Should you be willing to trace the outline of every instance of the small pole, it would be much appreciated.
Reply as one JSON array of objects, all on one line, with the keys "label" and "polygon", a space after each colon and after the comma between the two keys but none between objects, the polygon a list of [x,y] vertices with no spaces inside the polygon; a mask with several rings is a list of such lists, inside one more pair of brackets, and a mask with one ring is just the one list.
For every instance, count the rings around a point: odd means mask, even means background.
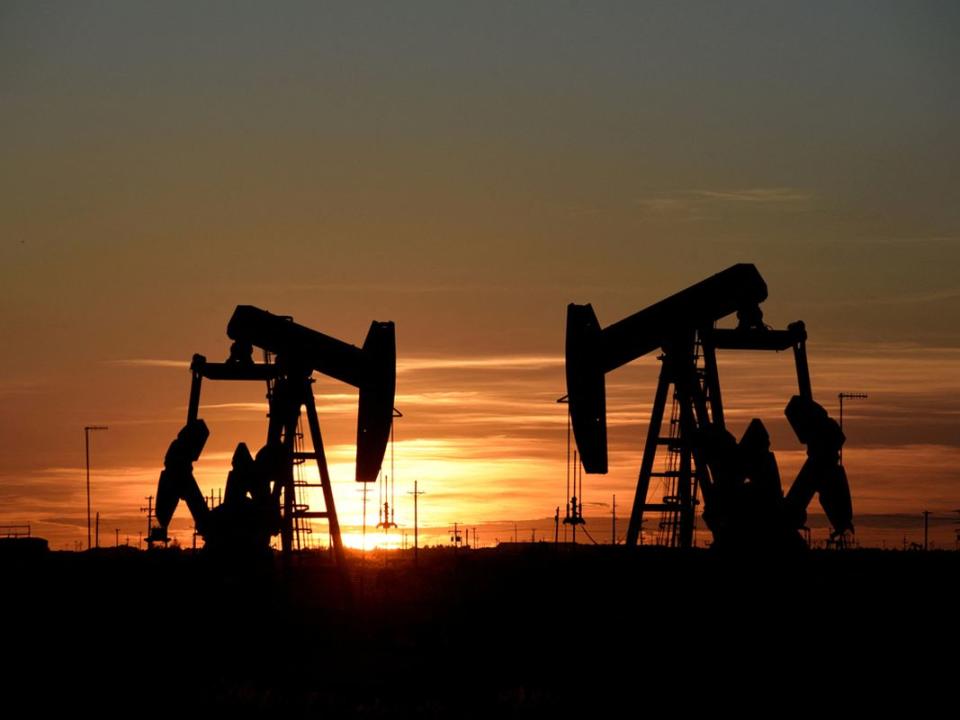
[{"label": "small pole", "polygon": [[91,513],[90,490],[89,454],[89,437],[90,427],[85,427],[86,472],[86,489],[87,511],[87,548],[91,549]]},{"label": "small pole", "polygon": [[[840,392],[838,395],[840,409],[839,410],[839,422],[841,433],[843,429],[843,409],[844,399],[867,399],[868,395],[864,393],[854,393]],[[839,463],[842,467],[843,461],[843,449],[842,444],[839,453]]]},{"label": "small pole", "polygon": [[87,510],[87,548],[91,549],[91,512],[90,489],[90,465],[89,436],[91,431],[102,430],[108,430],[108,426],[84,426],[85,438],[86,470],[86,488]]},{"label": "small pole", "polygon": [[414,556],[415,564],[418,564],[418,500],[419,496],[425,493],[418,490],[418,481],[414,480],[414,490],[412,493],[408,491],[408,493],[413,495],[414,503],[415,529],[414,536]]},{"label": "small pole", "polygon": [[96,514],[95,537],[95,547],[99,550],[99,535],[100,515],[99,510]]},{"label": "small pole", "polygon": [[115,547],[119,547],[119,528],[115,528]]},{"label": "small pole", "polygon": [[924,523],[924,551],[927,551],[929,546],[928,541],[929,515],[930,516],[932,511],[923,511]]},{"label": "small pole", "polygon": [[[140,512],[147,512],[147,518],[146,523],[147,543],[149,549],[152,545],[150,537],[152,527],[153,509],[152,505],[153,495],[147,496],[148,504],[146,508],[140,506]],[[142,543],[142,533],[141,535],[140,543]]]}]

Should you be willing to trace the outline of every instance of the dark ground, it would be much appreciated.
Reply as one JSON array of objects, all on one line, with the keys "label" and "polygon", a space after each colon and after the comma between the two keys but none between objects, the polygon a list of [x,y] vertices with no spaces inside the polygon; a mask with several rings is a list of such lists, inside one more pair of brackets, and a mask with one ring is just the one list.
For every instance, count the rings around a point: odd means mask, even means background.
[{"label": "dark ground", "polygon": [[232,567],[186,551],[51,553],[32,559],[0,555],[3,585],[3,707],[27,701],[31,710],[66,709],[132,715],[261,710],[324,717],[358,716],[503,717],[556,714],[564,716],[643,715],[660,710],[777,716],[804,713],[857,714],[873,708],[895,715],[954,714],[958,664],[958,587],[960,552],[817,551],[789,560],[723,558],[709,552],[520,544],[482,551],[422,550],[418,569],[397,553],[352,564],[352,605],[345,604],[337,577],[321,555]]}]

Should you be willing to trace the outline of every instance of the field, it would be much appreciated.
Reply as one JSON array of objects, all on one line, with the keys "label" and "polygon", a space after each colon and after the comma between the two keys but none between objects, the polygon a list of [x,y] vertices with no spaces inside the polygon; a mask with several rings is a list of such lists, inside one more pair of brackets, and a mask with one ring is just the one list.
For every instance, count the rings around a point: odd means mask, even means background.
[{"label": "field", "polygon": [[835,714],[909,699],[915,712],[951,690],[956,671],[958,552],[815,551],[796,558],[724,558],[707,551],[557,546],[546,544],[506,544],[490,550],[422,549],[416,567],[409,552],[351,558],[347,589],[323,554],[238,564],[180,551],[51,553],[35,558],[2,557],[6,702],[25,699],[34,710],[51,708],[132,714],[297,710],[318,717],[502,717],[553,714],[592,716],[603,708],[622,708],[639,715],[659,709],[783,713],[804,707]]}]

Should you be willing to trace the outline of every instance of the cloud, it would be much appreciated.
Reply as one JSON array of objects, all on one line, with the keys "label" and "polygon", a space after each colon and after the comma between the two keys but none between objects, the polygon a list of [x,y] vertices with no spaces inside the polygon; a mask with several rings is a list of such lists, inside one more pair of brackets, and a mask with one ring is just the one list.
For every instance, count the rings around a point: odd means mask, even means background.
[{"label": "cloud", "polygon": [[469,370],[536,370],[554,367],[563,367],[564,359],[561,355],[544,356],[522,355],[505,355],[503,356],[493,356],[464,358],[450,357],[418,357],[398,359],[397,364],[398,373],[428,370],[448,369]]},{"label": "cloud", "polygon": [[[530,370],[562,366],[563,356],[503,355],[504,356],[468,357],[445,357],[439,356],[409,357],[398,359],[397,368],[398,373],[426,370],[449,369],[504,370],[502,369]],[[104,361],[108,364],[127,367],[166,368],[187,369],[191,364],[187,361],[152,358],[129,358]]]},{"label": "cloud", "polygon": [[170,368],[181,369],[189,369],[190,363],[186,361],[163,359],[139,358],[133,359],[121,359],[104,361],[108,364],[126,367]]},{"label": "cloud", "polygon": [[657,197],[645,198],[638,201],[636,203],[648,211],[665,213],[683,211],[690,208],[690,204],[687,199],[683,198],[666,196],[667,197]]},{"label": "cloud", "polygon": [[39,393],[43,388],[43,383],[36,380],[0,380],[0,397],[10,397],[20,395],[27,395]]},{"label": "cloud", "polygon": [[684,216],[688,219],[701,219],[709,209],[715,209],[720,205],[747,207],[774,206],[780,209],[787,205],[798,206],[804,204],[813,199],[811,194],[794,188],[784,187],[772,187],[768,188],[753,188],[734,190],[688,190],[654,195],[637,200],[636,205],[651,213]]},{"label": "cloud", "polygon": [[811,195],[807,193],[791,188],[776,187],[778,188],[758,188],[730,191],[714,191],[708,190],[690,191],[690,195],[708,200],[741,203],[766,204],[774,203],[779,204],[805,202],[811,199]]},{"label": "cloud", "polygon": [[842,306],[849,307],[886,305],[891,306],[921,304],[954,300],[960,298],[960,287],[951,287],[899,295],[892,295],[886,294],[882,296],[872,295],[865,297],[818,302],[814,301],[809,305],[836,307]]},{"label": "cloud", "polygon": [[201,411],[226,409],[254,411],[259,413],[263,413],[269,411],[269,405],[265,402],[225,402],[221,403],[200,404],[199,408]]}]

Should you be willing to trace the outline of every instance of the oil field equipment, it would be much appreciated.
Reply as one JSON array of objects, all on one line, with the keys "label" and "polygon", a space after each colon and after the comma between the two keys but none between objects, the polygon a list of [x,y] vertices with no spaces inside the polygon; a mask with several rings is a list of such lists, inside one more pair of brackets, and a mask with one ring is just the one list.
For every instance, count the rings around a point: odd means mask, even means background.
[{"label": "oil field equipment", "polygon": [[[395,328],[392,322],[372,322],[362,349],[253,306],[237,306],[226,331],[233,342],[227,362],[214,364],[195,354],[190,367],[192,378],[186,424],[168,449],[156,494],[156,527],[150,532],[151,541],[166,541],[169,523],[180,500],[184,500],[194,519],[196,529],[209,549],[235,552],[266,551],[273,536],[279,534],[284,554],[302,545],[309,519],[326,519],[336,563],[343,565],[342,540],[312,387],[314,370],[359,389],[356,453],[356,482],[374,483],[380,471],[392,425],[396,372]],[[209,509],[193,475],[192,463],[198,460],[210,432],[199,415],[202,380],[255,381],[266,384],[269,414],[265,443],[254,458],[244,443],[237,445],[221,505]],[[302,489],[319,486],[323,494],[324,510],[312,510],[297,493]],[[298,477],[297,467],[310,460],[317,461],[319,484]],[[305,410],[312,447],[309,452],[302,446],[301,416]],[[254,347],[263,350],[264,362],[253,360]]]},{"label": "oil field equipment", "polygon": [[[568,305],[566,337],[566,376],[570,417],[583,468],[588,473],[607,473],[605,374],[660,348],[661,365],[625,544],[637,545],[645,511],[663,513],[667,544],[688,548],[693,543],[697,504],[703,498],[703,520],[713,536],[715,547],[787,547],[803,545],[801,531],[806,521],[806,508],[816,493],[833,530],[834,539],[853,531],[851,498],[845,471],[838,458],[845,437],[837,424],[813,398],[806,354],[806,331],[803,322],[791,323],[784,331],[767,328],[759,306],[767,297],[767,286],[754,264],[737,264],[603,329],[591,305]],[[716,350],[794,351],[798,390],[786,406],[785,415],[800,442],[807,446],[807,459],[786,495],[782,491],[778,467],[764,423],[753,418],[739,442],[726,429],[717,364]],[[651,478],[663,478],[667,490],[657,503],[646,501]],[[738,321],[736,328],[718,329],[716,322],[735,313]],[[673,406],[669,433],[662,430],[671,387]],[[664,450],[669,458],[663,471],[654,471],[656,455]]]}]

